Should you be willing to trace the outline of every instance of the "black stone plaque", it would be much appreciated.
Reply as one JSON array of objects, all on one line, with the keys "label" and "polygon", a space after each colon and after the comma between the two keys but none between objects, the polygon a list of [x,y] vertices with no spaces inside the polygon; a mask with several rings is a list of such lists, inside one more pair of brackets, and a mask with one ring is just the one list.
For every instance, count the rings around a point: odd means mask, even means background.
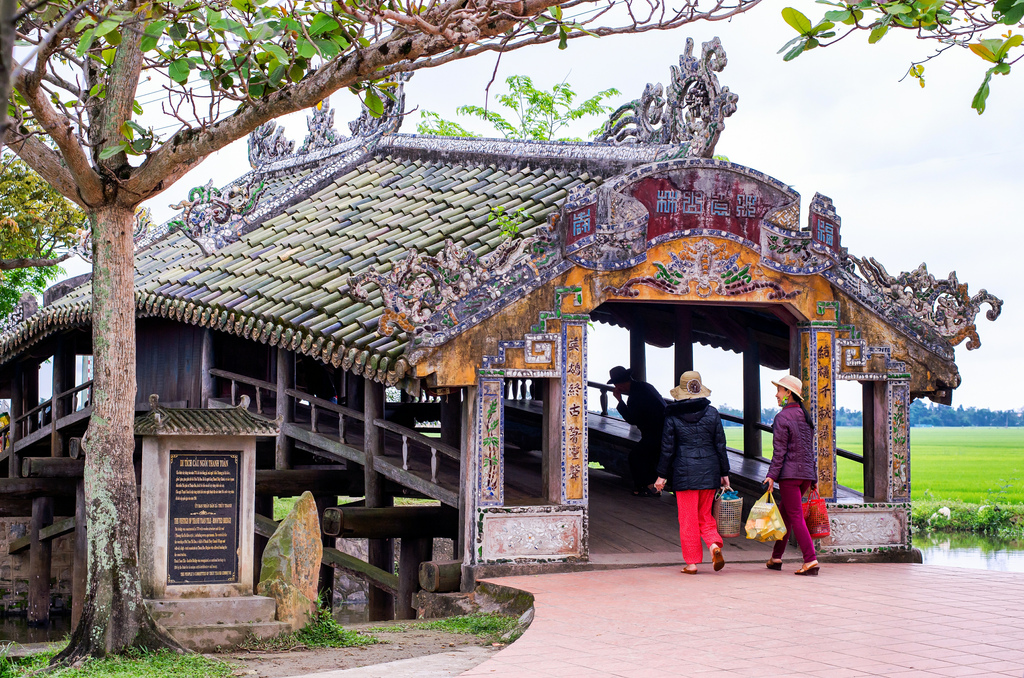
[{"label": "black stone plaque", "polygon": [[169,492],[170,502],[169,510],[168,581],[169,585],[232,583],[238,582],[239,473],[241,452],[175,451],[170,452]]}]

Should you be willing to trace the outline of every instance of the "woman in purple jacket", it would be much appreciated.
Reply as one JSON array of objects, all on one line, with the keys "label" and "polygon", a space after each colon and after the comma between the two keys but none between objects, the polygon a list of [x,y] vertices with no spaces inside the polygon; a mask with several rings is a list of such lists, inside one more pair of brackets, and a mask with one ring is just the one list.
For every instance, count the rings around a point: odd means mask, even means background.
[{"label": "woman in purple jacket", "polygon": [[[804,565],[794,573],[798,575],[816,576],[819,570],[814,544],[803,516],[802,497],[809,489],[817,485],[817,470],[813,447],[813,425],[811,417],[801,405],[802,397],[802,385],[799,379],[789,374],[776,382],[772,382],[777,388],[776,398],[781,409],[773,423],[773,457],[765,481],[770,492],[778,482],[780,492],[778,502],[788,533],[794,534],[803,556]],[[766,564],[769,570],[782,570],[782,558],[788,542],[786,537],[775,542],[772,557]]]}]

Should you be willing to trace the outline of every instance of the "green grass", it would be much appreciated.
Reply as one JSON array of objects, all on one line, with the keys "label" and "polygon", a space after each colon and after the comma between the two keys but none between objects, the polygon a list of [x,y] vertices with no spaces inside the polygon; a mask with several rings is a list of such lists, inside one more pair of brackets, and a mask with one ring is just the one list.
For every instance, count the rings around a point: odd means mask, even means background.
[{"label": "green grass", "polygon": [[252,649],[268,651],[284,651],[307,648],[341,648],[375,644],[379,642],[375,637],[345,628],[334,619],[329,608],[320,607],[315,618],[304,628],[294,633],[286,634],[270,639],[262,639],[250,638],[242,645],[242,649]]},{"label": "green grass", "polygon": [[432,630],[455,634],[473,635],[483,639],[488,642],[497,641],[504,635],[516,629],[519,620],[513,616],[490,613],[477,613],[469,615],[457,616],[427,621],[411,622],[371,627],[365,630],[370,633],[399,633],[414,629]]},{"label": "green grass", "polygon": [[[981,504],[990,503],[1024,503],[1024,428],[958,427],[954,428],[914,428],[910,431],[912,500],[933,499]],[[863,487],[862,466],[857,462],[840,458],[837,463],[839,484],[861,491]],[[837,446],[858,454],[862,454],[862,433],[859,427],[837,427]],[[725,430],[729,447],[742,448],[742,429],[730,426]],[[771,435],[763,433],[763,447],[766,457],[771,457]]]},{"label": "green grass", "polygon": [[[169,651],[149,652],[134,651],[123,656],[88,660],[79,668],[67,668],[39,673],[54,678],[225,678],[232,675],[234,667],[224,662],[196,654],[181,655]],[[0,659],[0,678],[26,678],[45,668],[57,651],[32,656],[23,660],[10,660]]]},{"label": "green grass", "polygon": [[[966,532],[1007,539],[1024,537],[1024,504],[976,504],[954,501],[914,500],[912,507],[912,524],[918,530],[935,530],[945,532]],[[949,509],[950,514],[948,518],[938,512],[943,508]]]}]

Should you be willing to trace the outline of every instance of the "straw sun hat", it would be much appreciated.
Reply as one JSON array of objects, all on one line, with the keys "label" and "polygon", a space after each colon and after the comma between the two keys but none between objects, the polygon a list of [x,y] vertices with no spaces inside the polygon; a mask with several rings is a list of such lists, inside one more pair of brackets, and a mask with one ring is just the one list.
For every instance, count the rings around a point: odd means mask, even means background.
[{"label": "straw sun hat", "polygon": [[680,377],[679,386],[671,389],[670,394],[676,401],[706,397],[711,394],[711,390],[702,384],[701,375],[695,371],[686,371]]},{"label": "straw sun hat", "polygon": [[797,400],[802,401],[802,382],[796,377],[792,375],[787,375],[776,381],[771,381],[772,384],[788,390],[793,393]]}]

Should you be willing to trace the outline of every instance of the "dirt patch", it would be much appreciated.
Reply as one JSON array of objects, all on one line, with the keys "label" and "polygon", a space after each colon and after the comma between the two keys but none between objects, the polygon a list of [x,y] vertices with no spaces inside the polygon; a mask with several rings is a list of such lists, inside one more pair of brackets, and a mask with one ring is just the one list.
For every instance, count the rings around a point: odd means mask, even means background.
[{"label": "dirt patch", "polygon": [[[312,673],[353,668],[442,653],[461,647],[484,644],[477,636],[411,628],[401,632],[375,632],[371,634],[382,641],[376,644],[349,648],[318,648],[312,649],[298,648],[287,652],[237,651],[213,656],[239,666],[236,675],[258,676],[262,678],[282,678]],[[381,622],[346,626],[346,628],[364,631],[374,626],[381,626]],[[502,647],[494,647],[492,652],[497,652]]]}]

